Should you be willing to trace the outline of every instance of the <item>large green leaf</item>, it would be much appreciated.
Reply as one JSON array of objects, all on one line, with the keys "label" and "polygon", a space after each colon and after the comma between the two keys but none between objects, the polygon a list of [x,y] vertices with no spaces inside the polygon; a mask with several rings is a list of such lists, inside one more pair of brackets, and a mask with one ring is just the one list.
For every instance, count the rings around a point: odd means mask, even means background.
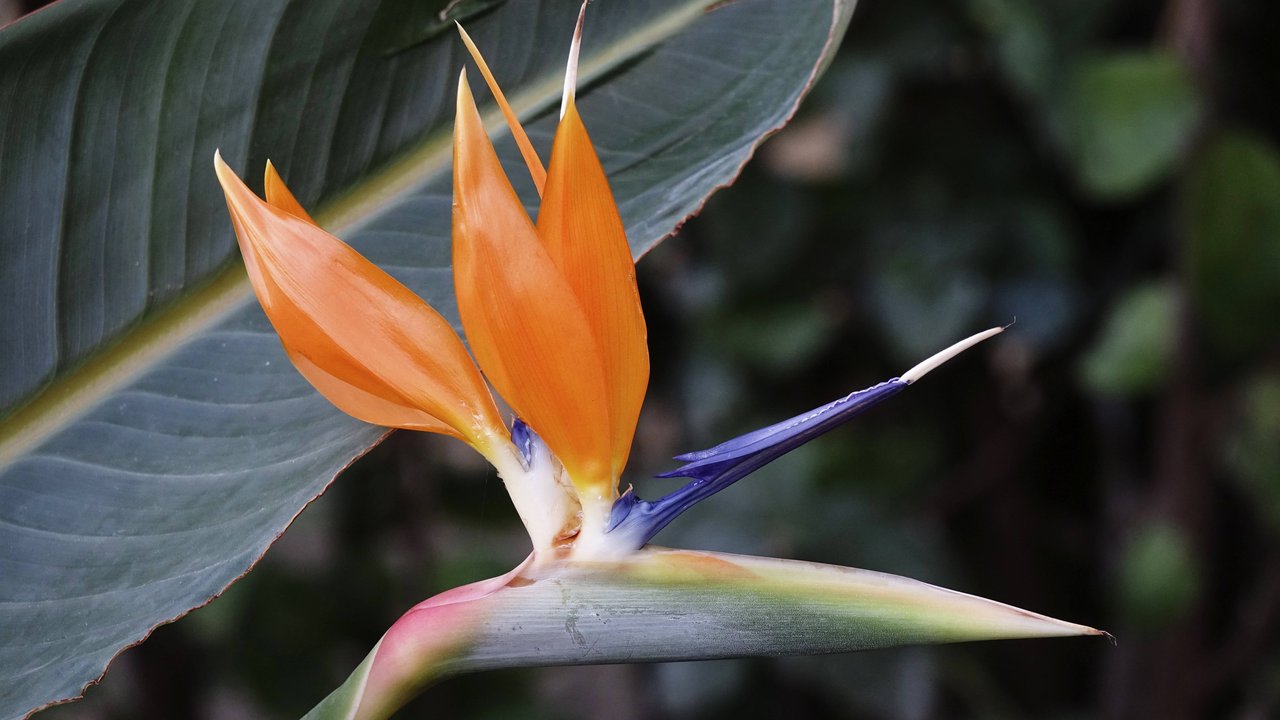
[{"label": "large green leaf", "polygon": [[[247,289],[210,163],[215,148],[252,178],[270,155],[306,204],[321,203],[318,218],[448,314],[454,314],[449,272],[449,137],[453,92],[462,54],[441,3],[409,0],[66,0],[0,31],[0,273],[4,302],[0,304],[0,412],[6,412],[0,441],[0,718],[78,694],[121,649],[214,596],[249,568],[299,511],[383,432],[337,413],[295,374]],[[628,0],[593,4],[584,42],[582,111],[611,177],[635,252],[643,253],[697,209],[711,191],[730,182],[764,136],[785,123],[842,34],[852,4],[841,0]],[[559,2],[449,3],[464,18],[541,147],[547,149],[575,0]],[[508,143],[499,144],[513,171],[520,167]]]}]

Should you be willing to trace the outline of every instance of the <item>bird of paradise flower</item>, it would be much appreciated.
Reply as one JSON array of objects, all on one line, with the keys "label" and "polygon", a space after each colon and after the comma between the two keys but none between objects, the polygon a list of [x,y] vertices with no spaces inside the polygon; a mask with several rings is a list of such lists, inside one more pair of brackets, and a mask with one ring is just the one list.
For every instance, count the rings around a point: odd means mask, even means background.
[{"label": "bird of paradise flower", "polygon": [[[386,718],[434,680],[447,674],[499,667],[841,652],[899,645],[987,639],[1101,634],[1096,630],[892,575],[802,562],[652,547],[647,542],[679,513],[788,451],[896,394],[957,353],[1002,331],[996,327],[951,346],[900,376],[701,452],[678,456],[686,464],[665,476],[692,478],[685,487],[652,502],[618,490],[650,374],[647,340],[630,251],[611,190],[576,106],[576,72],[585,3],[571,43],[560,116],[549,163],[545,168],[480,54],[461,26],[460,34],[505,117],[542,200],[534,223],[507,179],[481,120],[464,72],[459,80],[454,142],[453,267],[460,319],[475,361],[446,320],[415,294],[314,223],[268,162],[263,201],[216,155],[215,164],[253,289],[294,365],[334,405],[356,418],[379,425],[451,435],[469,444],[497,469],[533,542],[532,554],[508,574],[444,592],[413,607],[387,631],[348,680],[309,713],[308,718]],[[515,415],[505,424],[488,385],[493,385]]]}]

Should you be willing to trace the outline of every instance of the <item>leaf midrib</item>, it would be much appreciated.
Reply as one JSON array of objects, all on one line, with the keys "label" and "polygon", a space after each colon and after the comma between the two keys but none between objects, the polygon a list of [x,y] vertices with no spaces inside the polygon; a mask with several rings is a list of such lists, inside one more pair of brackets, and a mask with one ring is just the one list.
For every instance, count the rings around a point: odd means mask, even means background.
[{"label": "leaf midrib", "polygon": [[[252,293],[242,261],[236,260],[167,308],[142,321],[71,370],[61,374],[26,403],[0,421],[0,471],[94,407],[101,400],[133,381],[188,341],[217,324],[251,301]],[[337,236],[349,235],[445,171],[451,162],[451,127],[439,129],[343,193],[319,207],[314,216],[320,224]],[[584,86],[683,30],[698,15],[717,5],[719,0],[691,0],[676,6],[618,42],[580,58],[579,85]],[[525,120],[554,106],[561,98],[561,80],[554,74],[507,95],[518,116]],[[493,136],[507,131],[496,107],[484,115]]]}]

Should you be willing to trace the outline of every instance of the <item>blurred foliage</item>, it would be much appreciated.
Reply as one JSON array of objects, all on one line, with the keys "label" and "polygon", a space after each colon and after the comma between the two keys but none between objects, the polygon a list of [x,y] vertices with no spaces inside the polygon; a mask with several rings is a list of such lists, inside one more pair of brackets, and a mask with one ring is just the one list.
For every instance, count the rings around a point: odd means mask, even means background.
[{"label": "blurred foliage", "polygon": [[1235,429],[1226,446],[1226,463],[1239,482],[1263,520],[1268,523],[1273,533],[1280,534],[1280,439],[1280,375],[1272,373],[1249,383],[1245,388]]},{"label": "blurred foliage", "polygon": [[1188,263],[1191,285],[1215,356],[1244,361],[1275,342],[1276,312],[1280,310],[1280,158],[1274,146],[1262,137],[1228,130],[1220,133],[1202,153],[1190,175],[1187,202]]},{"label": "blurred foliage", "polygon": [[1119,598],[1122,612],[1127,620],[1139,631],[1153,633],[1177,621],[1187,612],[1199,587],[1199,572],[1191,555],[1189,544],[1179,529],[1166,523],[1156,522],[1137,531],[1126,546],[1122,557]]},{"label": "blurred foliage", "polygon": [[1170,53],[1125,53],[1086,58],[1074,66],[1065,105],[1071,161],[1083,187],[1101,198],[1122,198],[1147,189],[1166,178],[1170,170],[1185,154],[1198,114],[1199,97],[1179,59]]},{"label": "blurred foliage", "polygon": [[[672,487],[649,476],[672,467],[670,455],[708,445],[883,380],[967,333],[1018,319],[1009,332],[942,369],[888,405],[775,463],[677,521],[657,539],[663,544],[812,559],[909,575],[1110,630],[1120,642],[1051,641],[901,650],[856,656],[502,672],[450,680],[431,690],[402,715],[502,718],[1159,718],[1280,716],[1280,316],[1280,42],[1280,5],[1266,0],[978,0],[955,4],[908,0],[861,0],[844,48],[791,127],[765,146],[737,184],[639,265],[655,372],[627,479],[646,497]],[[342,680],[401,611],[434,592],[510,568],[527,550],[518,521],[496,476],[457,443],[401,433],[366,458],[300,518],[255,571],[215,602],[124,655],[87,701],[46,713],[48,718],[228,718],[297,716]]]},{"label": "blurred foliage", "polygon": [[1158,390],[1167,378],[1175,339],[1176,301],[1172,288],[1166,284],[1149,283],[1132,288],[1113,308],[1094,346],[1083,358],[1082,372],[1085,382],[1099,394],[1145,393]]}]

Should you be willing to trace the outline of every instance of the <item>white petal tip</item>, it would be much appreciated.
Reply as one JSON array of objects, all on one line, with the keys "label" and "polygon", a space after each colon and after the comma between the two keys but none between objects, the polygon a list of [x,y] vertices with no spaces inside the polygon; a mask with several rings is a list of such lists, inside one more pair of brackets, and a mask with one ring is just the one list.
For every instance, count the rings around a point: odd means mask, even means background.
[{"label": "white petal tip", "polygon": [[564,117],[569,101],[575,97],[581,40],[586,10],[588,2],[584,0],[579,13],[572,40],[566,67],[564,87],[560,112],[560,120]]},{"label": "white petal tip", "polygon": [[989,329],[971,336],[946,348],[913,367],[899,377],[901,381],[908,384],[912,384],[934,369],[950,360],[964,351],[979,343],[1003,332],[1009,325]]}]

